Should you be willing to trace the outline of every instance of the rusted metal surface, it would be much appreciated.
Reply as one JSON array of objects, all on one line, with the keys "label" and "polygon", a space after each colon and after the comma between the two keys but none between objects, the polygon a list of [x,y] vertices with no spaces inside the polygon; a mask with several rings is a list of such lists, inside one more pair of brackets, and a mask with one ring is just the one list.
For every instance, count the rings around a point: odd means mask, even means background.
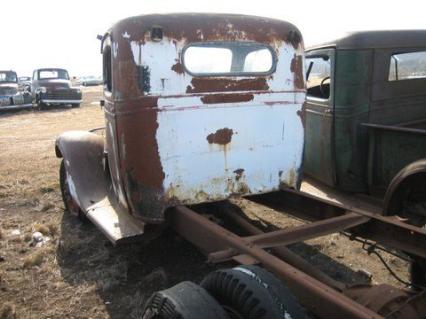
[{"label": "rusted metal surface", "polygon": [[70,194],[73,200],[83,212],[105,235],[110,240],[116,244],[131,240],[140,235],[144,234],[144,223],[132,217],[128,212],[121,208],[111,190],[109,181],[103,166],[103,158],[104,142],[102,137],[94,133],[82,131],[71,131],[65,133],[58,137],[55,150],[58,157],[63,157],[66,171],[66,177]]},{"label": "rusted metal surface", "polygon": [[[343,291],[346,287],[346,285],[333,279],[324,273],[320,270],[309,263],[286,247],[282,246],[280,247],[276,247],[271,250],[275,255],[291,265],[316,279],[325,284],[339,291]],[[230,218],[231,220],[250,234],[255,235],[263,234],[263,231],[235,212],[231,210],[227,210],[227,218]],[[229,256],[237,252],[233,249],[228,249],[228,256]],[[214,257],[213,253],[209,255],[209,258]],[[222,259],[226,260],[226,256]]]},{"label": "rusted metal surface", "polygon": [[[368,318],[421,319],[426,315],[425,292],[398,289],[387,285],[364,285],[346,286],[335,281],[284,247],[277,247],[272,249],[272,253],[281,258],[280,260],[249,239],[257,237],[267,238],[268,233],[264,234],[257,228],[241,217],[231,212],[226,215],[254,236],[250,237],[240,237],[216,224],[207,218],[183,206],[178,206],[169,212],[170,224],[179,234],[198,247],[209,256],[209,261],[218,262],[226,260],[231,258],[241,263],[260,263],[279,277],[289,286],[303,304],[309,308],[318,318]],[[357,213],[346,215],[348,221]],[[304,273],[299,270],[303,269]]]},{"label": "rusted metal surface", "polygon": [[287,245],[323,236],[337,232],[350,229],[351,228],[366,223],[370,218],[354,213],[349,213],[344,215],[323,220],[287,229],[275,231],[244,238],[262,248],[269,248]]},{"label": "rusted metal surface", "polygon": [[214,223],[183,206],[178,206],[170,212],[170,218],[171,226],[183,237],[207,253],[225,249],[226,248],[233,248],[260,261],[264,267],[268,269],[284,281],[292,290],[302,302],[306,306],[314,313],[321,318],[383,318],[383,317],[355,302],[315,279],[302,272],[262,249]]},{"label": "rusted metal surface", "polygon": [[[107,144],[108,158],[112,158],[113,183],[117,198],[124,198],[132,214],[150,223],[160,223],[164,221],[163,211],[170,206],[222,200],[236,194],[256,194],[277,190],[281,187],[298,188],[303,148],[303,127],[298,115],[305,98],[302,36],[295,26],[283,21],[249,16],[218,14],[173,14],[169,15],[149,15],[129,18],[119,22],[110,29],[103,41],[104,55],[111,53],[112,85],[105,90],[107,127],[111,127]],[[199,76],[188,73],[183,56],[186,48],[193,43],[227,43],[256,43],[270,49],[274,65],[269,73],[248,76],[241,75]]]},{"label": "rusted metal surface", "polygon": [[[411,193],[414,191],[423,190],[422,196],[426,195],[426,160],[419,160],[407,166],[398,173],[391,182],[385,195],[383,209],[384,215],[390,215],[399,214],[403,211],[407,193]],[[426,200],[424,197],[422,201]]]},{"label": "rusted metal surface", "polygon": [[270,194],[266,194],[261,197],[248,198],[280,211],[281,210],[286,211],[287,208],[293,208],[292,212],[296,217],[312,221],[323,220],[334,217],[341,216],[349,211],[370,219],[368,221],[358,226],[353,227],[348,231],[354,236],[358,236],[375,241],[380,244],[397,250],[406,252],[426,259],[426,246],[417,244],[426,242],[426,230],[400,221],[397,218],[384,216],[355,207],[351,207],[322,198],[317,197],[307,193],[288,190]]},{"label": "rusted metal surface", "polygon": [[419,301],[424,303],[426,299],[425,298],[424,293],[417,294],[407,290],[395,289],[397,288],[384,284],[374,286],[368,285],[355,286],[348,289],[344,292],[346,296],[373,310],[384,317],[396,319],[396,318],[413,319],[424,318],[426,311],[425,309],[426,305],[422,305]]}]

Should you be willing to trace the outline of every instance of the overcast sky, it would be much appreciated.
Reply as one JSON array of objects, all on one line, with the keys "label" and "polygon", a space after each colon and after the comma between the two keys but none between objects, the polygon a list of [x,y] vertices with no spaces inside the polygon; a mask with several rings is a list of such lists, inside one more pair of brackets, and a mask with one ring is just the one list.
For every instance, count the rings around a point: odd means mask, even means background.
[{"label": "overcast sky", "polygon": [[426,29],[425,0],[385,1],[372,0],[334,1],[309,0],[297,1],[282,1],[263,0],[259,1],[239,0],[216,0],[212,1],[192,0],[162,0],[146,1],[124,0],[113,1],[89,0],[70,0],[66,1],[54,0],[3,0],[1,4],[0,33],[0,69],[12,69],[18,72],[18,76],[31,75],[33,69],[40,67],[60,67],[67,68],[71,75],[101,75],[101,57],[99,53],[99,41],[95,39],[97,34],[102,34],[115,22],[123,18],[140,14],[178,12],[225,12],[257,15],[277,18],[291,22],[297,26],[303,34],[306,46],[333,39],[347,31],[387,29]]}]

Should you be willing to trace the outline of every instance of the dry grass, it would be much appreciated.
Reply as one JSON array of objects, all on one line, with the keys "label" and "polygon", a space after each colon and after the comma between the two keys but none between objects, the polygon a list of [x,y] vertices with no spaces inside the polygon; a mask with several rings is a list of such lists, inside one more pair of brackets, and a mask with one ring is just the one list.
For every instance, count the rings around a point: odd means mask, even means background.
[{"label": "dry grass", "polygon": [[44,252],[42,251],[38,251],[29,256],[25,258],[23,265],[23,268],[30,268],[35,266],[39,266],[43,263],[44,259]]},{"label": "dry grass", "polygon": [[[0,116],[0,240],[0,251],[4,261],[0,263],[1,278],[0,283],[0,319],[18,318],[140,318],[142,304],[154,291],[163,289],[183,280],[200,281],[202,277],[216,267],[205,263],[205,258],[192,246],[172,233],[166,233],[160,238],[147,245],[112,247],[102,234],[91,225],[82,223],[64,212],[59,189],[58,174],[60,160],[55,157],[54,148],[55,137],[64,131],[78,129],[85,130],[104,125],[104,117],[100,108],[90,103],[100,99],[100,92],[94,92],[91,87],[91,93],[85,94],[85,102],[81,109],[56,109],[40,112],[24,111]],[[314,263],[321,264],[324,260],[317,255],[343,256],[338,261],[347,266],[361,267],[371,271],[377,281],[392,282],[381,264],[367,261],[368,257],[360,248],[337,235],[312,241],[310,248],[303,250]],[[283,219],[281,215],[261,207],[253,207],[246,201],[238,202],[254,220],[269,220],[282,227],[296,224],[296,222]],[[35,230],[52,239],[39,248],[28,245]],[[13,229],[18,229],[22,232],[15,240],[9,236]],[[405,265],[389,260],[398,269],[404,269]],[[327,259],[326,267],[335,267]]]},{"label": "dry grass", "polygon": [[1,309],[0,310],[0,319],[16,319],[16,308],[14,304],[9,303],[5,303]]},{"label": "dry grass", "polygon": [[46,236],[50,234],[50,232],[48,226],[47,226],[43,224],[35,223],[33,227],[35,232],[36,231],[39,232]]}]

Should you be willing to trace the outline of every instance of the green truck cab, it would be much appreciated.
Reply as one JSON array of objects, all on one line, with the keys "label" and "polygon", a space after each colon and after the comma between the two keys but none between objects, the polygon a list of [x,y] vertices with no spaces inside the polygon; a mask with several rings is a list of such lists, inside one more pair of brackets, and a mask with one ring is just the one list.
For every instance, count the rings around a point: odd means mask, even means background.
[{"label": "green truck cab", "polygon": [[304,108],[305,138],[304,170],[306,174],[326,184],[345,191],[384,196],[383,209],[386,215],[413,216],[413,210],[418,215],[426,217],[426,30],[407,30],[403,31],[375,31],[351,33],[340,39],[308,49],[306,53],[307,85],[307,100]]}]

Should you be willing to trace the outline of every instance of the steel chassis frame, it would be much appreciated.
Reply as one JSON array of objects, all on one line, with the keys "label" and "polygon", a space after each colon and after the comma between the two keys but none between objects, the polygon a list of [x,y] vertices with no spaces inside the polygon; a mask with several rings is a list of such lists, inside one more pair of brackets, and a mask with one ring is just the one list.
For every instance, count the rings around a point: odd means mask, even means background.
[{"label": "steel chassis frame", "polygon": [[312,222],[291,229],[279,230],[265,233],[236,212],[226,210],[226,216],[250,234],[249,236],[240,236],[226,229],[203,215],[185,206],[178,206],[170,210],[167,217],[173,229],[184,238],[199,248],[208,258],[210,262],[220,262],[233,260],[241,264],[260,264],[281,279],[310,311],[321,318],[332,318],[361,319],[384,318],[380,312],[385,314],[387,318],[426,318],[426,290],[414,293],[410,290],[404,290],[385,285],[373,286],[357,290],[333,279],[288,249],[286,245],[342,231],[349,234],[352,238],[359,237],[370,240],[381,245],[426,259],[426,245],[418,245],[426,242],[426,230],[407,224],[395,217],[386,217],[353,207],[348,207],[305,193],[289,190],[270,194],[254,196],[248,199],[264,204],[278,210],[285,205],[295,208],[295,216]]}]

